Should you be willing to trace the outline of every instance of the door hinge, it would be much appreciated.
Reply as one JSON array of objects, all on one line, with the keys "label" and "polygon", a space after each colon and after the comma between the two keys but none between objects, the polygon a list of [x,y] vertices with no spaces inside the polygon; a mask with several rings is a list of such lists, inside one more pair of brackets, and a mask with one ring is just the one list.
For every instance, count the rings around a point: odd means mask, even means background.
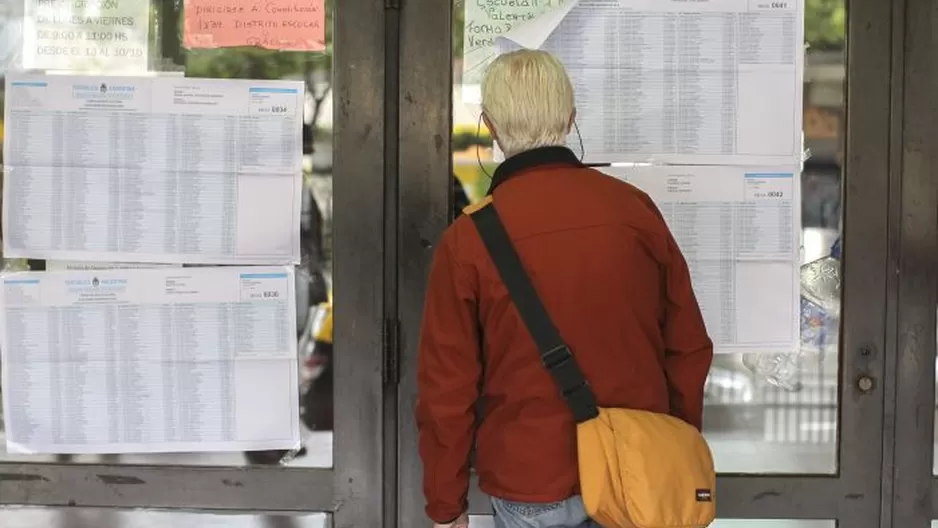
[{"label": "door hinge", "polygon": [[386,386],[395,386],[399,383],[400,373],[400,321],[396,319],[385,318],[383,325],[384,369],[383,370],[383,381]]},{"label": "door hinge", "polygon": [[394,10],[400,10],[401,8],[401,4],[402,0],[385,0],[385,9],[389,10],[393,9]]}]

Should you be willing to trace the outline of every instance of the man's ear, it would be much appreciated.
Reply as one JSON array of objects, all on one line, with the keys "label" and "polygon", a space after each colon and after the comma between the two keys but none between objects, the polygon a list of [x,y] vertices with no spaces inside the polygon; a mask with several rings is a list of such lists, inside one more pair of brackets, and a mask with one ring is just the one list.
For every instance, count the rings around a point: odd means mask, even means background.
[{"label": "man's ear", "polygon": [[576,109],[574,108],[572,113],[571,114],[568,124],[567,134],[569,134],[573,128],[575,123],[576,117]]},{"label": "man's ear", "polygon": [[482,120],[489,131],[491,137],[492,137],[493,141],[498,142],[498,137],[497,132],[485,113],[482,113]]}]

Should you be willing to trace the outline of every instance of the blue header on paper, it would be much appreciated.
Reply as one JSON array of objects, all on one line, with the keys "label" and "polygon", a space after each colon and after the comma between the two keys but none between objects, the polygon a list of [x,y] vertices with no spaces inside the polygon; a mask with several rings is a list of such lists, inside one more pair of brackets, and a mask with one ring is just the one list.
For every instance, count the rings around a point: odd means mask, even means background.
[{"label": "blue header on paper", "polygon": [[794,173],[745,173],[744,177],[749,178],[792,178]]},{"label": "blue header on paper", "polygon": [[280,93],[285,94],[290,93],[294,94],[298,93],[298,89],[284,88],[271,88],[253,87],[249,89],[249,93]]},{"label": "blue header on paper", "polygon": [[35,87],[46,87],[48,83],[39,81],[16,81],[12,82],[12,86]]},{"label": "blue header on paper", "polygon": [[266,279],[285,278],[289,277],[287,273],[249,273],[245,274],[241,274],[239,278],[246,279]]},{"label": "blue header on paper", "polygon": [[96,276],[92,279],[73,279],[65,280],[65,284],[69,286],[90,286],[97,287],[101,285],[110,286],[116,286],[125,285],[129,282],[127,279],[99,279]]},{"label": "blue header on paper", "polygon": [[3,282],[6,284],[39,284],[39,279],[8,279]]}]

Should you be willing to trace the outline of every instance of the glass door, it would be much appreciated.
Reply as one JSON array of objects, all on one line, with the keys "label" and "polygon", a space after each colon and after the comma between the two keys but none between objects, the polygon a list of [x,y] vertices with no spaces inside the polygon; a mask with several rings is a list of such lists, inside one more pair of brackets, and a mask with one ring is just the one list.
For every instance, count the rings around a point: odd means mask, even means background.
[{"label": "glass door", "polygon": [[[306,87],[303,135],[302,264],[297,267],[297,309],[301,412],[303,446],[299,451],[255,451],[242,453],[97,456],[26,456],[0,451],[0,524],[7,526],[72,526],[79,522],[102,526],[269,526],[305,528],[328,526],[385,526],[380,496],[383,492],[383,453],[382,436],[386,377],[383,372],[383,186],[386,144],[383,136],[385,105],[383,78],[385,74],[384,6],[367,0],[266,2],[268,10],[306,4],[325,11],[326,50],[319,52],[283,52],[244,47],[188,51],[181,46],[186,5],[180,0],[152,0],[147,20],[132,23],[133,30],[149,36],[149,74],[193,77],[300,80]],[[14,28],[47,24],[50,18],[29,20],[31,11],[0,9],[0,45],[10,46],[23,37]],[[49,2],[69,13],[58,20],[101,15],[97,9],[120,10],[119,2]],[[0,424],[29,424],[32,408],[14,405]],[[2,366],[13,377],[29,376],[28,365],[16,363]],[[34,379],[35,383],[62,383],[61,391],[74,389],[73,379]],[[210,510],[214,513],[149,513],[138,509]],[[204,390],[210,373],[187,378],[197,390]],[[271,214],[290,205],[270,203]],[[6,142],[19,140],[8,127]],[[46,264],[38,260],[29,264],[39,270]],[[122,34],[124,40],[135,41],[139,38]],[[23,396],[6,394],[15,402]],[[40,30],[39,39],[52,37]]]},{"label": "glass door", "polygon": [[[882,132],[890,128],[892,4],[871,0],[805,0],[805,48],[803,102],[806,157],[801,178],[802,187],[801,348],[779,356],[745,353],[716,355],[707,381],[704,432],[713,449],[718,473],[718,526],[799,527],[845,526],[858,528],[878,526],[881,509],[884,381],[887,351],[887,255],[890,186],[889,135]],[[407,0],[402,9],[400,128],[399,302],[402,332],[399,447],[399,518],[402,526],[417,526],[424,517],[413,413],[415,398],[415,356],[426,274],[435,241],[453,218],[454,182],[470,202],[483,198],[495,167],[491,138],[479,124],[478,96],[480,75],[494,38],[508,31],[528,14],[505,16],[504,2],[456,0],[451,11],[430,8],[430,0]],[[470,494],[470,509],[476,526],[490,526],[488,498],[474,486]]]}]

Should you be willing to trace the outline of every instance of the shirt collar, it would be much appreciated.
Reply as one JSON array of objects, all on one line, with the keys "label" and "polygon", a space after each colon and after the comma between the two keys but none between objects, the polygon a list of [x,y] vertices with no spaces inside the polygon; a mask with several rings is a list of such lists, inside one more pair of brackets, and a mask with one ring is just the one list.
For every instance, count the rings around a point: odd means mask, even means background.
[{"label": "shirt collar", "polygon": [[571,150],[563,146],[550,146],[548,147],[540,147],[517,154],[507,159],[499,165],[495,172],[487,194],[491,195],[497,187],[513,176],[526,170],[549,165],[568,165],[579,168],[585,167]]}]

